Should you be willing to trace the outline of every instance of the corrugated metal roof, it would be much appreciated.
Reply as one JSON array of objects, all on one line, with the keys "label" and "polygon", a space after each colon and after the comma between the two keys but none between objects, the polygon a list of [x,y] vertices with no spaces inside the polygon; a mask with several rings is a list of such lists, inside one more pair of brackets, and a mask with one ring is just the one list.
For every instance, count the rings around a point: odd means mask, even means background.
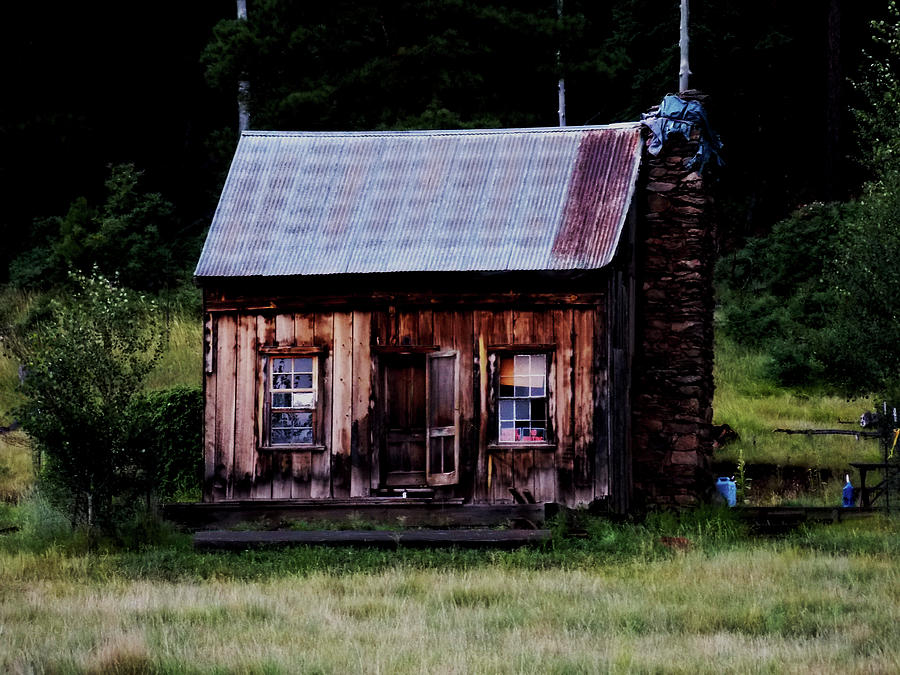
[{"label": "corrugated metal roof", "polygon": [[509,130],[309,133],[301,132],[243,132],[195,273],[196,277],[277,276],[419,271],[492,271],[597,269],[611,262],[634,189],[640,158],[640,129],[637,123],[607,126]]}]

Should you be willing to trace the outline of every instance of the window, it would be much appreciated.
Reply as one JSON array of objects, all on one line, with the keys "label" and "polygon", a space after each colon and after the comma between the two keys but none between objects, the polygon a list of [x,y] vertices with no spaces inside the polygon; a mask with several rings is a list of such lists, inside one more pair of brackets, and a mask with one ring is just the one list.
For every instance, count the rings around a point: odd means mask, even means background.
[{"label": "window", "polygon": [[546,354],[500,354],[499,359],[499,392],[497,404],[498,437],[499,443],[549,442],[548,423],[548,389],[547,384],[548,358]]},{"label": "window", "polygon": [[312,356],[295,356],[291,357],[271,357],[268,378],[268,401],[269,445],[276,446],[312,445],[316,441],[317,415],[317,369],[318,359]]}]

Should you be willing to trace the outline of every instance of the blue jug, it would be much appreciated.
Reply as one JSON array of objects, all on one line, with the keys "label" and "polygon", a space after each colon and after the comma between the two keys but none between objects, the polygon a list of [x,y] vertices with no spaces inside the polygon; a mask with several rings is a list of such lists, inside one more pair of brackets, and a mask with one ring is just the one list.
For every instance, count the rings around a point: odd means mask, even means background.
[{"label": "blue jug", "polygon": [[716,489],[725,499],[729,507],[734,507],[736,504],[736,484],[734,480],[727,477],[719,477],[715,485]]},{"label": "blue jug", "polygon": [[846,476],[846,482],[843,488],[842,493],[843,501],[842,506],[845,508],[849,508],[854,506],[854,489],[852,485],[848,473]]}]

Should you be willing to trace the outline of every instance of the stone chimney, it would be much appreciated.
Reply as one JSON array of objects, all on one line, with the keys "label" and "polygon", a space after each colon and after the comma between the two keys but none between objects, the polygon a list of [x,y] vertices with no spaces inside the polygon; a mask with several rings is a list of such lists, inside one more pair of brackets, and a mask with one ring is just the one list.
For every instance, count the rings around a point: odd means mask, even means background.
[{"label": "stone chimney", "polygon": [[[685,167],[685,160],[697,154],[700,130],[695,127],[688,140],[679,135],[670,137],[657,157],[646,155],[643,188],[636,196],[639,219],[637,262],[637,306],[635,351],[633,363],[633,471],[635,504],[687,506],[697,504],[711,497],[713,483],[711,474],[713,377],[713,269],[715,254],[713,204],[704,175]],[[682,99],[703,100],[696,92],[682,92]]]}]

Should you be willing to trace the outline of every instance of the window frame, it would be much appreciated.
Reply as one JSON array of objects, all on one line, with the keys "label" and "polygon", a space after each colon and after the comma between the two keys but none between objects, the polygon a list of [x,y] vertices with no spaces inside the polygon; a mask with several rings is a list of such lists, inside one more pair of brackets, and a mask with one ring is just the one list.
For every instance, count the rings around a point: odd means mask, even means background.
[{"label": "window frame", "polygon": [[[324,379],[325,349],[320,347],[260,347],[258,357],[260,362],[259,421],[260,438],[258,444],[258,450],[280,452],[303,451],[324,451],[325,426],[324,413],[325,404]],[[312,388],[314,396],[314,404],[312,408],[298,408],[294,410],[310,410],[312,414],[312,443],[273,444],[271,436],[272,432],[272,417],[275,410],[283,410],[273,408],[272,399],[274,392],[272,388],[273,379],[272,364],[274,360],[282,358],[312,358]]]},{"label": "window frame", "polygon": [[[554,379],[556,346],[549,344],[516,344],[514,345],[489,345],[487,350],[488,354],[489,380],[488,403],[489,423],[488,448],[497,450],[520,449],[540,449],[553,450],[557,447],[556,430],[553,417],[555,410],[554,400],[555,394]],[[543,440],[529,441],[518,440],[506,441],[500,439],[500,386],[501,360],[527,355],[529,356],[542,355],[546,357],[545,384],[545,436]]]}]

